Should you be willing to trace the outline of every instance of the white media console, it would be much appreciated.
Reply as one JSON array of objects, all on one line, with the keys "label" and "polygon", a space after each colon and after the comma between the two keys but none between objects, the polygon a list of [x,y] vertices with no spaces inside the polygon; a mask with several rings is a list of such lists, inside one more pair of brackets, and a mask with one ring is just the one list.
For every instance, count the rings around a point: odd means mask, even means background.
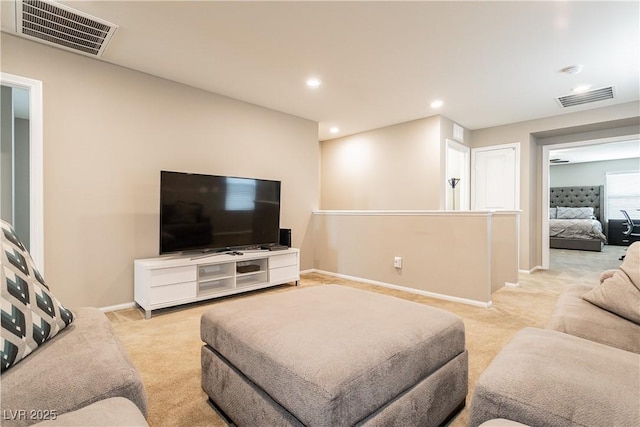
[{"label": "white media console", "polygon": [[145,312],[145,317],[149,319],[153,310],[250,291],[291,282],[298,284],[300,276],[299,249],[291,248],[285,250],[269,251],[244,252],[240,255],[220,254],[192,257],[164,257],[134,260],[134,300]]}]

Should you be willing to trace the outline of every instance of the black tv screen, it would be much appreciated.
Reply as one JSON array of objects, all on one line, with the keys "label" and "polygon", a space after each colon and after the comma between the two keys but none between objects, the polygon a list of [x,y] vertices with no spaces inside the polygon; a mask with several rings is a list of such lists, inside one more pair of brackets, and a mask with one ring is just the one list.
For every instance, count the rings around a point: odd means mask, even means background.
[{"label": "black tv screen", "polygon": [[278,243],[279,239],[280,197],[281,185],[280,181],[174,172],[161,171],[160,199],[160,254],[188,251],[200,251],[233,249],[264,246]]}]

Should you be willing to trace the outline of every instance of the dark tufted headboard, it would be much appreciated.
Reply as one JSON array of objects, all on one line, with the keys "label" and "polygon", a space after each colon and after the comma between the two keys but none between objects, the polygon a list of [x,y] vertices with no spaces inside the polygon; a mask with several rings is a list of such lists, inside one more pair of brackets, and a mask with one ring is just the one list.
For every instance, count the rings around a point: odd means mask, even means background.
[{"label": "dark tufted headboard", "polygon": [[602,223],[604,219],[602,216],[604,213],[604,186],[575,186],[573,187],[552,187],[550,190],[550,207],[593,207],[596,218]]}]

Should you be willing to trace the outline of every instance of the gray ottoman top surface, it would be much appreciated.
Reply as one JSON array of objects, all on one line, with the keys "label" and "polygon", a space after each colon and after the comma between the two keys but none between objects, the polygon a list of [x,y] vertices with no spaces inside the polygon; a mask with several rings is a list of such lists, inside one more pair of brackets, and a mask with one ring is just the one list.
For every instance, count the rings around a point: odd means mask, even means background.
[{"label": "gray ottoman top surface", "polygon": [[464,325],[459,317],[448,312],[397,298],[335,285],[326,285],[230,301],[217,305],[201,317],[201,339],[215,350],[306,425],[325,425],[354,424],[423,378],[437,370],[465,349]]}]

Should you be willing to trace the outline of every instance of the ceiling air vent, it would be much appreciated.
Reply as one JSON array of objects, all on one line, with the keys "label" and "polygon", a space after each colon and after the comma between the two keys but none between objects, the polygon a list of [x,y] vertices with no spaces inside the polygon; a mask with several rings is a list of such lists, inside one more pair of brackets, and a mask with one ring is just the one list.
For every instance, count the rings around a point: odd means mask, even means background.
[{"label": "ceiling air vent", "polygon": [[101,57],[118,26],[69,7],[47,0],[16,0],[17,33],[22,36],[64,49],[95,57]]},{"label": "ceiling air vent", "polygon": [[589,103],[612,99],[614,98],[614,88],[612,86],[574,94],[568,95],[556,98],[556,99],[561,106],[565,108]]}]

